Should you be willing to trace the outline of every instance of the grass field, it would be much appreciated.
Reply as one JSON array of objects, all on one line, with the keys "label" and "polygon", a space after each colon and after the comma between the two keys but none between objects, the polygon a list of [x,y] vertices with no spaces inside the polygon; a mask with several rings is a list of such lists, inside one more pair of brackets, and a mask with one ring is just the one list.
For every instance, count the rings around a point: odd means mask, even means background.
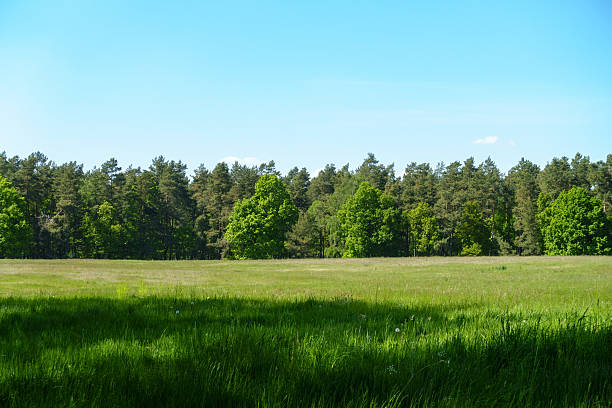
[{"label": "grass field", "polygon": [[0,260],[0,406],[354,406],[443,406],[543,406],[612,406],[612,257],[498,257],[494,258],[443,258],[213,262],[94,261],[86,260],[52,261]]}]

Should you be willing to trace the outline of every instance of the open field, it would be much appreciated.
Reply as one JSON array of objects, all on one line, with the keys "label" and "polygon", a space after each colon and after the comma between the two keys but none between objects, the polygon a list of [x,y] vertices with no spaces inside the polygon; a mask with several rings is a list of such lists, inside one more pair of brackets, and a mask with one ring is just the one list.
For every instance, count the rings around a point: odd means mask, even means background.
[{"label": "open field", "polygon": [[94,261],[89,260],[45,261],[0,260],[0,406],[483,406],[612,406],[612,257],[497,257],[493,258],[445,258],[212,262]]}]

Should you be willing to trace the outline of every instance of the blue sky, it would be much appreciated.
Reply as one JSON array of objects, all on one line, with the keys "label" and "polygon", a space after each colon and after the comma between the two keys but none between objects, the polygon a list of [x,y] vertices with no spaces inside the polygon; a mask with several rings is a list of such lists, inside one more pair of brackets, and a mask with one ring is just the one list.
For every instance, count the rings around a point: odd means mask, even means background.
[{"label": "blue sky", "polygon": [[384,164],[394,163],[400,173],[408,162],[449,162],[473,156],[480,162],[490,156],[504,172],[524,157],[541,165],[555,156],[572,156],[578,151],[598,161],[612,151],[612,4],[608,1],[534,1],[483,2],[429,1],[367,2],[363,1],[249,2],[87,1],[0,1],[0,151],[22,156],[39,150],[58,163],[75,160],[90,168],[114,156],[122,166],[147,166],[156,155],[185,162],[191,171],[201,163],[211,169],[218,161],[232,157],[250,162],[274,160],[283,173],[294,165],[315,171],[328,163],[359,165],[370,151]]}]

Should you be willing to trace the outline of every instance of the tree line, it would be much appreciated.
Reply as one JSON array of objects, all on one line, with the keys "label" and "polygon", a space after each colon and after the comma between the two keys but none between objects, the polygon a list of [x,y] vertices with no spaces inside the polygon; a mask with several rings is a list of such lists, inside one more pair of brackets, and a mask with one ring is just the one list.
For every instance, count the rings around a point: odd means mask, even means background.
[{"label": "tree line", "polygon": [[394,166],[382,164],[370,153],[356,170],[329,164],[313,178],[305,168],[295,167],[283,176],[272,161],[258,166],[218,163],[211,171],[202,165],[189,177],[185,163],[156,157],[147,169],[129,167],[123,170],[114,158],[87,172],[77,161],[57,165],[39,151],[23,158],[0,153],[0,257],[25,258],[200,259],[247,258],[278,258],[463,255],[609,254],[612,241],[612,153],[603,161],[591,162],[588,156],[554,158],[543,168],[523,158],[504,175],[490,158],[478,164],[471,158],[433,167],[427,163],[409,163],[401,177],[396,177]]}]

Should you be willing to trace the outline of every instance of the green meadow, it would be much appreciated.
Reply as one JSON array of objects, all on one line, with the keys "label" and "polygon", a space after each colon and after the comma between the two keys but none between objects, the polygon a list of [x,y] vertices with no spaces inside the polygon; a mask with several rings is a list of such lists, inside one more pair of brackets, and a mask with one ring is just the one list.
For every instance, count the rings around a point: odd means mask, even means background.
[{"label": "green meadow", "polygon": [[460,407],[466,406],[612,407],[612,257],[485,257],[481,258],[401,258],[352,260],[202,261],[0,260],[0,407],[37,406],[89,406],[316,407],[320,406],[365,407]]}]

